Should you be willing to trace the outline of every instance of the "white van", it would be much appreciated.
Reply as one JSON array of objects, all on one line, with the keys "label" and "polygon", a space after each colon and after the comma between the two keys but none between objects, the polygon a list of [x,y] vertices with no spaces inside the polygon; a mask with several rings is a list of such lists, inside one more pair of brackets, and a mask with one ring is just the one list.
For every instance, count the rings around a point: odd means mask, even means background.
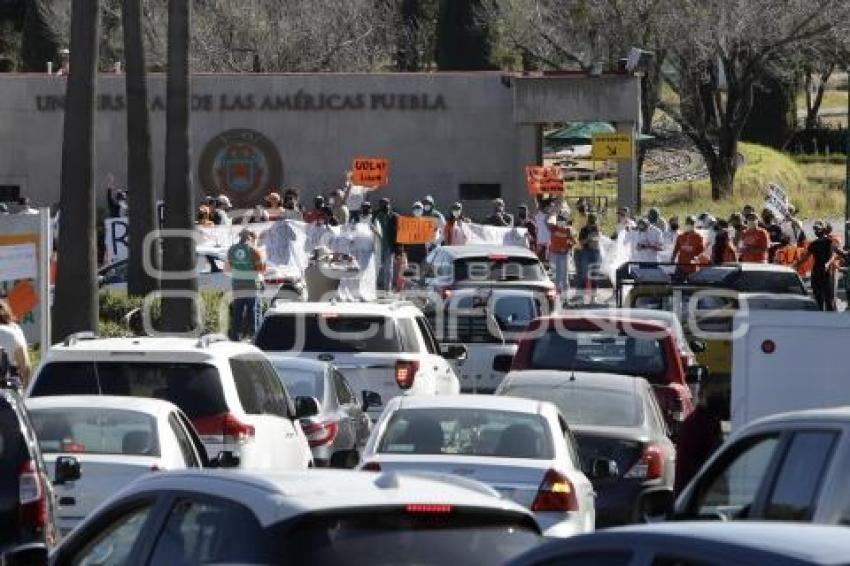
[{"label": "white van", "polygon": [[737,430],[755,419],[783,412],[850,405],[850,372],[846,357],[846,351],[850,342],[850,317],[841,313],[775,311],[751,311],[736,315],[734,325],[732,377],[731,418],[732,429]]}]

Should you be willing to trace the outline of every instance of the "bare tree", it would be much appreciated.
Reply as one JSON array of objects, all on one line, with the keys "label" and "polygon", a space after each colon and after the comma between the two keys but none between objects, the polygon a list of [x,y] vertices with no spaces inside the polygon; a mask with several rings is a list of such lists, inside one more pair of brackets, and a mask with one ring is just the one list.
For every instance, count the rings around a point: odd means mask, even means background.
[{"label": "bare tree", "polygon": [[198,294],[195,241],[191,236],[194,232],[193,205],[190,171],[189,111],[190,103],[189,64],[190,36],[190,0],[170,0],[168,16],[168,59],[166,97],[166,132],[165,187],[164,193],[165,209],[164,227],[183,234],[164,238],[163,271],[189,273],[189,277],[178,279],[164,279],[162,309],[163,330],[167,332],[189,332],[199,327],[199,314],[196,301]]},{"label": "bare tree", "polygon": [[146,270],[143,259],[147,253],[151,266],[159,267],[159,249],[146,250],[144,246],[146,236],[157,228],[157,219],[152,169],[151,142],[144,46],[142,26],[141,0],[124,0],[122,12],[124,49],[126,61],[127,131],[128,152],[127,157],[129,216],[128,294],[138,296],[145,295],[158,289],[158,279]]},{"label": "bare tree", "polygon": [[95,202],[93,185],[94,155],[94,131],[97,57],[100,7],[99,0],[74,0],[71,22],[71,55],[67,89],[63,132],[60,203],[61,235],[58,246],[58,266],[52,336],[60,340],[72,333],[80,331],[98,331],[98,302],[96,274],[97,270],[95,216]]},{"label": "bare tree", "polygon": [[754,92],[769,73],[778,76],[792,71],[791,59],[797,50],[831,31],[845,29],[850,19],[850,5],[829,0],[681,0],[667,5],[664,19],[669,25],[671,70],[663,75],[665,80],[679,97],[678,104],[669,103],[660,105],[668,115],[678,123],[699,149],[707,164],[712,186],[712,196],[715,200],[731,195],[739,162],[738,141],[754,103]]}]

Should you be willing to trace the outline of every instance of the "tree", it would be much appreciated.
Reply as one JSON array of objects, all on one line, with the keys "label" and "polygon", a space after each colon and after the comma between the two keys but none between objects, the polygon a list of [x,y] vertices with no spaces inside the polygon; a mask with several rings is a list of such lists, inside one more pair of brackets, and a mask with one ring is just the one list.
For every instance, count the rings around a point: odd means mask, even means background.
[{"label": "tree", "polygon": [[45,72],[47,62],[51,61],[58,66],[58,51],[59,45],[57,37],[50,25],[51,15],[51,2],[47,0],[22,0],[25,6],[24,13],[21,54],[22,70],[26,72]]},{"label": "tree", "polygon": [[159,268],[159,249],[146,250],[144,245],[146,236],[157,228],[157,219],[152,171],[151,142],[145,64],[145,54],[142,30],[141,0],[125,0],[122,12],[124,49],[126,60],[127,136],[128,152],[127,156],[129,220],[128,294],[138,296],[146,295],[158,289],[158,279],[145,269],[143,258],[147,254],[154,268]]},{"label": "tree", "polygon": [[163,272],[191,274],[183,279],[163,279],[162,321],[164,331],[179,333],[191,332],[199,327],[198,294],[194,233],[193,200],[190,172],[189,115],[190,100],[189,67],[190,32],[190,0],[170,0],[168,16],[168,44],[166,100],[165,211],[164,225],[166,229],[183,233],[179,236],[171,235],[164,238],[163,261]]},{"label": "tree", "polygon": [[[850,18],[850,6],[831,0],[682,0],[667,5],[665,20],[669,26],[671,71],[663,77],[678,96],[678,104],[662,103],[664,111],[678,123],[700,151],[708,166],[713,199],[717,200],[732,195],[735,177],[739,163],[738,144],[742,131],[755,104],[755,92],[771,74],[778,76],[788,72],[795,52],[824,34],[846,27]],[[686,35],[680,32],[684,29],[690,30]]]},{"label": "tree", "polygon": [[95,202],[93,186],[94,154],[94,128],[97,56],[100,12],[99,0],[73,0],[71,23],[71,55],[66,98],[62,150],[60,209],[60,236],[58,247],[58,267],[53,316],[52,336],[60,340],[72,333],[80,331],[98,331],[98,300],[95,216]]},{"label": "tree", "polygon": [[487,27],[486,20],[479,17],[482,10],[481,0],[440,0],[437,28],[436,62],[439,69],[451,71],[466,70],[485,70],[493,68],[490,57],[489,33]]}]

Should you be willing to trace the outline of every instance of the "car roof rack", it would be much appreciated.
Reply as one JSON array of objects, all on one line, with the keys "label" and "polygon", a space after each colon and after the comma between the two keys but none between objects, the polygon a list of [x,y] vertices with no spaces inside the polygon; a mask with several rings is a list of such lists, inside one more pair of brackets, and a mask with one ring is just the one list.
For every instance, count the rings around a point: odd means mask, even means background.
[{"label": "car roof rack", "polygon": [[220,342],[224,342],[229,341],[229,338],[223,334],[219,333],[212,333],[210,334],[206,334],[200,337],[196,343],[196,348],[209,348],[212,344]]},{"label": "car roof rack", "polygon": [[94,340],[98,338],[98,336],[95,332],[91,331],[82,331],[70,334],[65,338],[63,342],[63,346],[72,346],[76,345],[79,341],[86,340]]}]

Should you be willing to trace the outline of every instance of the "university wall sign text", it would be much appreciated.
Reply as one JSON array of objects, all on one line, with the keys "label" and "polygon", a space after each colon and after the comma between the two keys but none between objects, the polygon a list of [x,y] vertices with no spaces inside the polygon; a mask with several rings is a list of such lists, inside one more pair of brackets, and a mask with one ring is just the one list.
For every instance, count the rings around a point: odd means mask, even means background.
[{"label": "university wall sign text", "polygon": [[[192,112],[240,112],[249,111],[272,112],[349,111],[443,111],[448,109],[443,94],[416,93],[313,93],[300,90],[290,93],[260,95],[252,93],[236,94],[192,94],[190,105]],[[35,108],[40,112],[56,112],[63,111],[65,107],[65,95],[36,95],[35,100]],[[126,109],[126,97],[122,94],[102,94],[97,97],[97,109],[101,111],[122,111]],[[150,111],[165,111],[165,96],[157,95],[150,98]]]}]

